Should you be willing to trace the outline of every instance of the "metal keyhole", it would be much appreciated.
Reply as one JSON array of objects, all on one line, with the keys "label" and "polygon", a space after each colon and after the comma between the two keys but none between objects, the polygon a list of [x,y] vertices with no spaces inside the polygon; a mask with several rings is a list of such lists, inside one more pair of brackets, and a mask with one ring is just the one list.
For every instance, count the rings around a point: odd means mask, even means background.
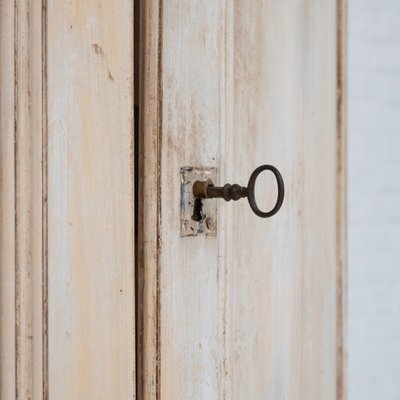
[{"label": "metal keyhole", "polygon": [[203,220],[205,218],[205,214],[203,212],[203,204],[202,199],[198,198],[196,198],[194,204],[194,208],[192,218],[192,220],[199,222]]}]

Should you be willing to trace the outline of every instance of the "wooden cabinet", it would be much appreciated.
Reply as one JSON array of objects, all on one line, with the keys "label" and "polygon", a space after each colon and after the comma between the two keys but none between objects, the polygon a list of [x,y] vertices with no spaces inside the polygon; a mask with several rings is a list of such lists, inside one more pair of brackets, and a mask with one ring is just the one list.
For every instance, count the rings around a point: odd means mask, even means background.
[{"label": "wooden cabinet", "polygon": [[[14,1],[0,4],[1,221],[0,260],[1,364],[0,399],[201,399],[344,399],[344,263],[345,249],[344,154],[344,6],[342,0],[310,1],[139,1],[134,11],[133,1]],[[262,163],[276,165],[285,179],[286,195],[281,211],[269,220],[256,217],[245,201],[227,203],[216,199],[215,234],[181,237],[180,200],[180,168],[186,166],[214,167],[218,184],[246,182],[251,172]],[[269,206],[277,194],[272,180],[262,175],[257,193]],[[139,129],[134,129],[134,91],[138,107]]]}]

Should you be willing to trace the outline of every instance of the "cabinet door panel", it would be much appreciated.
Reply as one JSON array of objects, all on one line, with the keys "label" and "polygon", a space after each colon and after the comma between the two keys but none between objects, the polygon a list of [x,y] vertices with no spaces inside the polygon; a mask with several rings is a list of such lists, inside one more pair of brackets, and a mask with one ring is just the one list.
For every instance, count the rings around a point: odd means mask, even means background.
[{"label": "cabinet door panel", "polygon": [[1,92],[0,110],[1,130],[1,186],[0,309],[1,313],[0,356],[0,397],[6,399],[132,399],[135,395],[134,213],[133,42],[133,2],[125,0],[106,2],[95,1],[18,0],[0,3],[1,58],[0,62]]},{"label": "cabinet door panel", "polygon": [[[339,397],[341,369],[340,354],[342,321],[341,272],[342,260],[338,250],[342,248],[342,139],[338,135],[342,128],[337,110],[337,90],[341,73],[337,37],[341,22],[340,11],[335,0],[323,2],[305,1],[275,2],[266,0],[225,2],[146,2],[142,5],[144,46],[143,63],[143,152],[149,156],[142,164],[144,192],[142,216],[144,241],[141,253],[144,304],[142,308],[143,384],[144,398],[239,399],[333,399]],[[245,200],[227,203],[222,200],[204,200],[218,202],[217,236],[180,237],[180,167],[185,166],[209,166],[218,168],[218,183],[245,183],[256,166],[267,163],[277,166],[286,181],[286,198],[278,215],[266,220],[255,216]],[[258,194],[270,205],[276,195],[276,190],[269,178],[262,176],[263,188]]]}]

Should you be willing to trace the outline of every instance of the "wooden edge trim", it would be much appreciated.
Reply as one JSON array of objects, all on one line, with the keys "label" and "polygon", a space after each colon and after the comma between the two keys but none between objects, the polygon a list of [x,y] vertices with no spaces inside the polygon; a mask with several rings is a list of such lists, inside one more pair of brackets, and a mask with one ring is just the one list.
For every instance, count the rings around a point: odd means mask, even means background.
[{"label": "wooden edge trim", "polygon": [[346,0],[337,0],[337,174],[336,225],[337,235],[336,239],[337,245],[337,353],[337,400],[345,400],[347,396],[346,373],[347,355],[346,341],[347,289],[347,218],[346,203],[347,205],[346,176],[347,171],[346,164],[346,65]]},{"label": "wooden edge trim", "polygon": [[15,64],[14,60],[15,44],[14,14],[15,10],[14,2],[3,0],[0,4],[0,399],[11,399],[15,397],[16,391],[15,379],[16,375],[15,354],[15,164],[14,149],[15,111],[14,107],[15,81]]},{"label": "wooden edge trim", "polygon": [[47,144],[45,79],[46,49],[46,0],[31,1],[15,0],[1,3],[0,10],[1,31],[0,60],[1,98],[0,103],[1,181],[0,185],[1,233],[0,259],[1,263],[0,280],[0,313],[1,317],[0,332],[0,398],[48,398],[47,387],[47,223],[46,215],[47,181]]},{"label": "wooden edge trim", "polygon": [[48,57],[47,44],[47,8],[48,0],[42,0],[41,28],[42,32],[41,40],[42,66],[42,350],[43,374],[42,378],[43,392],[43,400],[48,400],[49,396],[49,370],[48,355],[49,351],[48,340],[48,201],[47,203],[48,195],[48,112],[47,61]]},{"label": "wooden edge trim", "polygon": [[138,397],[144,400],[152,400],[160,398],[160,299],[159,277],[160,273],[161,233],[161,166],[162,124],[162,30],[163,1],[141,0],[140,5],[140,34],[139,67],[140,72],[139,81],[139,165],[138,194],[139,198],[138,207],[138,246],[137,287],[138,295],[137,372]]}]

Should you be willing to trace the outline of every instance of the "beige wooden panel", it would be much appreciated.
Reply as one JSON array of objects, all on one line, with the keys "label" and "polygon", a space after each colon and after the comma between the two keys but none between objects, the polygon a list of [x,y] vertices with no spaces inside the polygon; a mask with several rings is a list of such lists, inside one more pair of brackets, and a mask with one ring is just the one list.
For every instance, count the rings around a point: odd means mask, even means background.
[{"label": "beige wooden panel", "polygon": [[49,336],[48,341],[49,399],[132,399],[135,393],[134,348],[134,194],[133,171],[133,2],[126,0],[105,2],[76,0],[67,2],[53,0],[48,3],[47,16],[48,182],[48,310]]},{"label": "beige wooden panel", "polygon": [[[341,328],[337,326],[341,298],[337,285],[339,263],[337,252],[342,236],[337,229],[343,204],[339,205],[337,159],[338,155],[337,132],[337,35],[336,0],[275,2],[266,0],[226,2],[144,2],[143,88],[144,120],[142,131],[145,155],[142,166],[144,180],[141,282],[144,294],[141,340],[144,350],[143,392],[146,399],[244,399],[336,399],[338,373],[337,358]],[[208,165],[219,167],[219,182],[245,183],[254,168],[263,163],[272,163],[281,170],[286,183],[287,195],[281,212],[270,220],[257,219],[245,200],[232,204],[219,201],[218,236],[180,238],[179,199],[180,191],[179,168],[184,165]],[[259,193],[271,202],[275,194],[273,186]]]},{"label": "beige wooden panel", "polygon": [[0,399],[130,399],[135,397],[134,249],[133,120],[133,3],[123,0],[105,4],[94,2],[24,1],[0,2],[1,35],[0,83],[0,152],[0,234]]},{"label": "beige wooden panel", "polygon": [[[228,180],[250,172],[258,165],[269,162],[280,169],[286,182],[286,198],[281,211],[268,221],[256,218],[244,202],[233,207],[226,249],[227,328],[228,399],[336,399],[336,198],[336,22],[336,1],[327,1],[276,2],[240,1],[235,3],[233,21],[228,37],[233,49],[228,65],[232,70],[233,84],[230,92],[231,128],[229,132],[229,149],[226,153]],[[260,189],[260,197],[266,196],[271,205],[275,192]]]},{"label": "beige wooden panel", "polygon": [[222,101],[223,94],[224,40],[224,2],[168,1],[163,6],[162,77],[163,81],[161,177],[161,226],[160,231],[162,246],[160,257],[160,369],[161,399],[216,399],[223,377],[220,368],[222,300],[220,288],[220,275],[223,262],[219,257],[222,236],[180,238],[180,196],[180,167],[185,165],[200,166],[219,166],[224,154],[220,142],[223,129],[221,115],[224,111]]},{"label": "beige wooden panel", "polygon": [[89,399],[133,398],[135,393],[134,324],[133,114],[133,4],[125,0],[104,5],[96,2],[50,2],[22,1],[0,3],[1,56],[0,65],[1,159],[0,201],[1,219],[0,258],[1,262],[0,325],[0,397],[6,399]]},{"label": "beige wooden panel", "polygon": [[220,83],[224,62],[224,31],[223,27],[224,3],[219,1],[210,3],[169,1],[162,4],[147,1],[142,3],[142,22],[143,58],[141,66],[143,72],[142,103],[142,144],[145,157],[142,162],[143,187],[140,210],[142,215],[140,287],[143,285],[143,299],[140,342],[142,347],[142,390],[144,399],[167,398],[213,398],[219,390],[221,377],[219,361],[221,320],[220,307],[221,300],[219,265],[221,261],[218,257],[220,242],[218,237],[180,239],[179,199],[180,185],[179,168],[184,165],[219,165],[220,141],[223,88]]}]

